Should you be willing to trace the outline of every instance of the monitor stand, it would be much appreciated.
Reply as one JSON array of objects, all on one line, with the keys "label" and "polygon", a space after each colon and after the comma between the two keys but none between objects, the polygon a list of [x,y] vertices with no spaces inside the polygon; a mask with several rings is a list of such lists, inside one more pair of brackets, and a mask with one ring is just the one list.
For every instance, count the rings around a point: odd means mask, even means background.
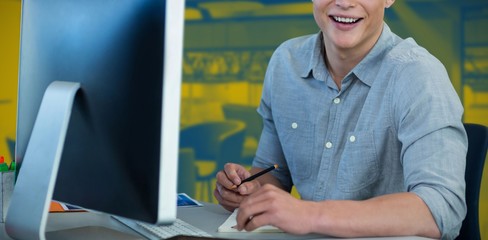
[{"label": "monitor stand", "polygon": [[71,112],[76,94],[80,88],[80,83],[55,81],[49,85],[44,94],[41,104],[20,169],[12,196],[5,224],[6,231],[9,236],[15,239],[36,239],[45,240],[45,232],[50,203],[52,199],[55,184]]}]

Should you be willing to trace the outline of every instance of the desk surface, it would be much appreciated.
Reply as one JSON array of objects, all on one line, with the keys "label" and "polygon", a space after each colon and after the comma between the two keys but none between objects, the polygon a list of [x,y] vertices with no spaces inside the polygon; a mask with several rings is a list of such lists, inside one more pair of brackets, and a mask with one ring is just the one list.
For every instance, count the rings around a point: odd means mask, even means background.
[{"label": "desk surface", "polygon": [[[124,225],[110,217],[109,215],[91,212],[72,212],[70,213],[53,213],[49,214],[47,228],[47,239],[132,239],[145,239]],[[217,228],[226,220],[230,213],[216,204],[206,204],[202,207],[198,207],[178,208],[178,217],[218,238],[237,239],[327,239],[326,237],[318,235],[308,235],[300,236],[283,233],[221,233],[217,232]],[[5,231],[4,224],[0,222],[0,239],[10,239]],[[407,237],[405,238],[391,238],[394,239],[426,239],[418,237]]]}]

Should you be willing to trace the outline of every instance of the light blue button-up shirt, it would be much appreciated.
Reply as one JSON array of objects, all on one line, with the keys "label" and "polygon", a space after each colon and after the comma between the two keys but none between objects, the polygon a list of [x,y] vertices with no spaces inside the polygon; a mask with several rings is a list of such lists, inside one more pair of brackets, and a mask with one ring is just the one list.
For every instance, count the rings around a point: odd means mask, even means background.
[{"label": "light blue button-up shirt", "polygon": [[278,163],[279,169],[273,173],[288,191],[294,185],[303,200],[348,199],[362,200],[385,194],[408,191],[413,192],[422,198],[430,209],[445,239],[457,236],[466,213],[464,176],[467,147],[467,138],[462,122],[463,108],[444,67],[439,61],[412,39],[403,40],[389,30],[385,23],[381,36],[372,50],[343,80],[340,90],[333,81],[326,67],[321,33],[292,39],[279,46],[271,58],[265,78],[261,103],[258,109],[263,118],[264,128],[253,165],[262,169]]}]

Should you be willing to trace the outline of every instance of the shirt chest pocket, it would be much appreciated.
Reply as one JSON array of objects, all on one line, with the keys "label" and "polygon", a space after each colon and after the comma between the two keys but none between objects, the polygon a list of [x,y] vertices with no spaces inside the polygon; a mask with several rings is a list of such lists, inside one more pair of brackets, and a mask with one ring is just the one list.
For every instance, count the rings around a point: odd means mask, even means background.
[{"label": "shirt chest pocket", "polygon": [[337,176],[337,182],[339,190],[346,192],[354,192],[362,189],[377,181],[379,174],[378,160],[377,158],[374,133],[373,131],[361,131],[350,133],[347,137],[343,153],[340,159]]},{"label": "shirt chest pocket", "polygon": [[312,161],[314,154],[314,126],[311,122],[295,118],[280,117],[276,123],[279,137],[282,147],[284,155],[293,178],[303,179],[311,177],[310,176],[312,165]]}]

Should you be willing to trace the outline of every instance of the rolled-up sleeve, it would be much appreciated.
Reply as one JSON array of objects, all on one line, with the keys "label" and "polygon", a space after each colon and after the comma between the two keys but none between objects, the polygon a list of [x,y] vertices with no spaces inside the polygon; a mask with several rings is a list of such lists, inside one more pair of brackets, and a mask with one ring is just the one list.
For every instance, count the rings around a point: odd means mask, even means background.
[{"label": "rolled-up sleeve", "polygon": [[467,138],[462,121],[463,108],[456,93],[452,87],[444,67],[438,61],[432,61],[421,66],[417,64],[404,65],[401,76],[404,80],[399,82],[401,86],[396,86],[399,91],[395,110],[398,127],[398,137],[402,144],[401,158],[404,169],[404,177],[407,190],[417,194],[428,206],[444,239],[454,239],[458,234],[463,220],[466,214],[465,193],[465,169],[467,149]]}]

